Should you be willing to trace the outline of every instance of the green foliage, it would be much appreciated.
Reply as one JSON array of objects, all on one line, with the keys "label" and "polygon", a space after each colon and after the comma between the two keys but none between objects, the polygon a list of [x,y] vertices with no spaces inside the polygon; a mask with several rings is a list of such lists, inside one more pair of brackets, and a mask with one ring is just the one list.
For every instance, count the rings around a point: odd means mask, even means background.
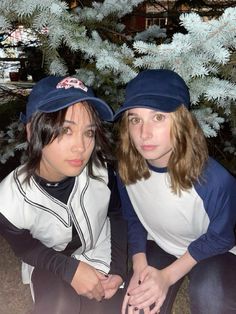
[{"label": "green foliage", "polygon": [[192,108],[198,119],[207,137],[215,144],[215,136],[220,145],[214,152],[218,151],[220,156],[226,156],[227,162],[230,161],[229,154],[234,157],[236,153],[235,144],[236,133],[235,118],[236,94],[235,74],[236,24],[236,8],[228,8],[217,18],[206,20],[196,13],[182,14],[180,18],[180,26],[184,29],[184,33],[177,33],[167,41],[163,41],[163,31],[156,27],[139,34],[127,35],[121,19],[132,11],[135,7],[143,2],[139,0],[108,0],[97,2],[89,2],[89,6],[80,7],[70,10],[64,1],[54,0],[0,0],[0,32],[9,33],[20,23],[32,29],[39,40],[39,48],[42,52],[43,69],[49,74],[66,75],[75,75],[94,88],[98,96],[102,97],[115,109],[123,102],[124,85],[143,68],[166,68],[173,69],[184,78],[190,89]]}]

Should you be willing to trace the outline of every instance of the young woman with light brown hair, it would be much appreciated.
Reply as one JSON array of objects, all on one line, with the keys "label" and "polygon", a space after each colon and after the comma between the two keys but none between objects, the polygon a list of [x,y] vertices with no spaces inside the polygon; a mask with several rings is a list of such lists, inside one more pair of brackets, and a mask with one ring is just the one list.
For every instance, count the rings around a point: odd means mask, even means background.
[{"label": "young woman with light brown hair", "polygon": [[129,252],[132,258],[132,268],[123,305],[122,314],[136,313],[170,313],[176,294],[186,274],[189,278],[189,296],[192,314],[227,314],[236,312],[236,282],[234,274],[236,273],[236,251],[234,230],[236,219],[236,180],[218,163],[209,157],[205,137],[196,119],[189,110],[190,99],[188,87],[182,78],[176,73],[170,70],[144,70],[127,84],[125,101],[115,114],[115,120],[119,119],[117,152],[119,176],[118,180],[124,215],[128,223],[128,232]]}]

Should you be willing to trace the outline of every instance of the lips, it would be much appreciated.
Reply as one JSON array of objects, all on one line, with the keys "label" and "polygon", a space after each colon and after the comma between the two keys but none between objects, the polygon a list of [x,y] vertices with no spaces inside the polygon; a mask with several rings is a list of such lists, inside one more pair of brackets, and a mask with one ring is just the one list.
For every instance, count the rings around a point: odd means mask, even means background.
[{"label": "lips", "polygon": [[155,145],[142,145],[141,148],[143,151],[151,151],[155,150],[157,146]]},{"label": "lips", "polygon": [[74,159],[72,160],[68,160],[68,163],[71,165],[75,167],[81,167],[83,164],[83,160],[79,159]]}]

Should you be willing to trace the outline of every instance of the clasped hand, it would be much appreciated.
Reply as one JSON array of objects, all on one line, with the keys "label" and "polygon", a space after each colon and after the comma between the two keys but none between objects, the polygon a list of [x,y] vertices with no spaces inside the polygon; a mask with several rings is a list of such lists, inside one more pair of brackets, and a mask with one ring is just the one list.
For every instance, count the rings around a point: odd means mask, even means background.
[{"label": "clasped hand", "polygon": [[[127,291],[122,307],[122,314],[127,313],[126,310],[128,308],[128,314],[137,314],[142,309],[145,314],[152,314],[159,313],[161,307],[165,299],[170,285],[168,281],[168,278],[163,270],[159,270],[155,268],[150,266],[146,266],[140,273],[134,273],[132,277],[129,285]],[[150,308],[152,305],[152,309]]]},{"label": "clasped hand", "polygon": [[86,263],[80,261],[71,283],[71,285],[75,290],[78,294],[86,297],[90,299],[96,299],[98,302],[105,298],[108,299],[112,297],[116,292],[122,282],[122,278],[118,275],[105,275],[100,272],[93,267]]}]

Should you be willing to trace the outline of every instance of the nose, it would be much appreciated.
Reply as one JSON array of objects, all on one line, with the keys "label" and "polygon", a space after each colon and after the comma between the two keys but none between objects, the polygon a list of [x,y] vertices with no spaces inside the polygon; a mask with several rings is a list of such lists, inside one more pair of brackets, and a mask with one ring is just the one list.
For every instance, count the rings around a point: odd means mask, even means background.
[{"label": "nose", "polygon": [[141,127],[140,134],[140,136],[143,140],[148,139],[152,137],[152,128],[149,123],[146,123],[144,122]]},{"label": "nose", "polygon": [[85,152],[86,148],[86,145],[84,137],[81,135],[76,135],[78,136],[74,136],[71,147],[71,151],[74,152],[78,152],[82,153]]}]

